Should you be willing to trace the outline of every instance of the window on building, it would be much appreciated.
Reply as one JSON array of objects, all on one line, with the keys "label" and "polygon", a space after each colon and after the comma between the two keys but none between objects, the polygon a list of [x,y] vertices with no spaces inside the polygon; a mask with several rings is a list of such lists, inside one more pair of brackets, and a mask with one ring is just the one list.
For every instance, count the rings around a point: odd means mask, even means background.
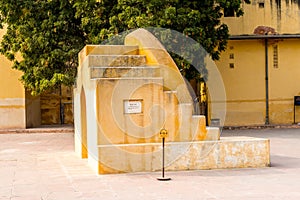
[{"label": "window on building", "polygon": [[234,9],[224,9],[224,17],[234,17],[235,15]]},{"label": "window on building", "polygon": [[264,8],[264,2],[259,2],[258,4],[259,8]]},{"label": "window on building", "polygon": [[276,70],[278,67],[278,45],[276,44],[274,45],[273,46],[273,66]]},{"label": "window on building", "polygon": [[235,68],[234,63],[234,53],[233,49],[234,51],[234,46],[229,46],[229,57],[230,61],[229,66],[230,69],[234,69]]}]

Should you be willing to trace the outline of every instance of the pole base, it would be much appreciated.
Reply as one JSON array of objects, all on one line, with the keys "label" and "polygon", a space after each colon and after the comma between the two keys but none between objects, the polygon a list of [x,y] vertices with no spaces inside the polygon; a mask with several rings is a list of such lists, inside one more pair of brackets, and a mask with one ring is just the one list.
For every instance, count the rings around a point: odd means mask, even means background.
[{"label": "pole base", "polygon": [[168,181],[172,179],[170,178],[164,177],[161,177],[157,178],[157,180],[162,181]]}]

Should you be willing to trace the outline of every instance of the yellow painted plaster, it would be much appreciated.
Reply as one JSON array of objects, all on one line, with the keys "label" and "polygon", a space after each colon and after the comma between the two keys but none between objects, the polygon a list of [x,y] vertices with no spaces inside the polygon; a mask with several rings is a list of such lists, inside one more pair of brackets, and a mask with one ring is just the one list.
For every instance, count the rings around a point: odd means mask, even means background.
[{"label": "yellow painted plaster", "polygon": [[[19,80],[22,73],[19,71],[12,69],[12,62],[11,62],[2,55],[0,55],[0,72],[1,76],[0,81],[0,99],[9,98],[25,98],[25,91],[23,86]],[[6,29],[1,29],[0,32],[0,38],[2,38],[6,31]]]},{"label": "yellow painted plaster", "polygon": [[[222,21],[229,26],[230,34],[235,35],[249,34],[253,34],[254,29],[258,26],[262,25],[267,26],[274,28],[277,33],[286,34],[286,33],[293,34],[299,33],[300,27],[300,22],[299,7],[298,2],[290,1],[281,1],[281,7],[276,2],[272,1],[251,1],[251,4],[241,3],[244,10],[244,15],[240,17],[223,17]],[[259,3],[264,3],[264,8],[259,8]]]},{"label": "yellow painted plaster", "polygon": [[[242,41],[229,41],[226,52],[221,54],[221,59],[216,62],[223,79],[226,91],[227,101],[227,109],[225,125],[256,125],[265,123],[266,100],[265,81],[265,52],[263,40],[244,40]],[[299,51],[300,39],[282,39],[280,40],[270,40],[268,47],[269,104],[269,119],[271,124],[288,124],[293,123],[294,107],[293,97],[300,95],[299,81],[300,68],[298,67],[300,50]],[[278,49],[278,64],[274,66],[274,46],[276,45]],[[300,121],[300,109],[296,108],[296,122]],[[230,64],[234,64],[234,68],[230,68]],[[234,58],[229,58],[232,54]]]}]

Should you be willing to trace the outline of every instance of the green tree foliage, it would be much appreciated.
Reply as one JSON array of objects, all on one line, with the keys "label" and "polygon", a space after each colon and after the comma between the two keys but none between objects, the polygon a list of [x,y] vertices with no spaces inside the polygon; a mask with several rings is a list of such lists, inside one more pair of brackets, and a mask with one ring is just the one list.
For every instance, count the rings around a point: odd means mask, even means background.
[{"label": "green tree foliage", "polygon": [[[24,72],[22,80],[26,88],[33,91],[33,93],[38,94],[45,90],[56,86],[62,83],[68,85],[72,84],[76,73],[77,61],[77,56],[78,50],[84,46],[85,39],[84,34],[80,27],[81,21],[74,17],[76,11],[71,2],[67,0],[54,0],[50,1],[42,0],[20,0],[14,1],[8,0],[0,1],[1,16],[2,21],[7,27],[7,32],[4,36],[1,42],[1,53],[5,55],[8,59],[14,62],[13,67]],[[18,52],[22,59],[18,59]]]},{"label": "green tree foliage", "polygon": [[[219,59],[220,52],[225,50],[228,37],[228,26],[219,22],[225,10],[232,9],[238,17],[243,14],[241,7],[241,0],[203,0],[199,1],[181,0],[0,0],[0,20],[2,26],[8,30],[1,40],[0,52],[13,62],[13,67],[23,72],[22,81],[26,88],[37,94],[61,84],[70,85],[74,82],[77,66],[77,53],[87,44],[99,44],[108,38],[127,30],[142,27],[161,27],[176,30],[187,36],[191,37],[203,46],[213,59]],[[189,69],[190,65],[174,55],[175,60],[180,63],[179,67],[184,68],[185,74],[190,75]]]}]

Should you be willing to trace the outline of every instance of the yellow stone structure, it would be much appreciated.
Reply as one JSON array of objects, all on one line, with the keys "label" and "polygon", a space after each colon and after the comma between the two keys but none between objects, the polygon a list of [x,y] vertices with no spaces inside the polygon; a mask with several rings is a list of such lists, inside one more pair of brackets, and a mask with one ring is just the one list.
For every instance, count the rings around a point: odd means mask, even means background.
[{"label": "yellow stone structure", "polygon": [[88,45],[79,52],[79,65],[76,86],[74,90],[74,101],[75,151],[82,158],[87,158],[91,167],[99,174],[161,170],[161,139],[158,135],[163,128],[169,132],[166,141],[166,161],[168,170],[206,169],[215,168],[244,167],[260,167],[269,165],[269,140],[265,139],[243,138],[220,139],[220,130],[216,127],[206,127],[205,116],[195,115],[191,96],[185,82],[176,65],[164,47],[151,33],[144,29],[137,29],[125,37],[124,45]]},{"label": "yellow stone structure", "polygon": [[[240,17],[228,16],[221,20],[228,25],[231,36],[227,46],[227,50],[221,54],[221,59],[216,63],[223,79],[226,90],[226,97],[227,111],[224,126],[237,126],[260,125],[269,124],[273,125],[280,124],[290,124],[294,123],[294,96],[300,96],[300,70],[299,66],[300,60],[300,28],[299,1],[278,1],[254,0],[249,4],[241,3],[244,10],[244,16]],[[300,122],[300,108],[296,106],[295,113],[295,123]]]}]

